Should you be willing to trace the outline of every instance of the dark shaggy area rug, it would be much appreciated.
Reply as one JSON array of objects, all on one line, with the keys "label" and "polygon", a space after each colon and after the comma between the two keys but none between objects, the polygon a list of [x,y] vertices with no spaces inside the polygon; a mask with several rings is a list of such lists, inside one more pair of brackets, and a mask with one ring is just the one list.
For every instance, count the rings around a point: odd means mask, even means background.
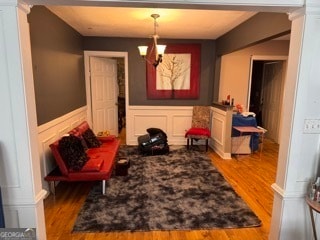
[{"label": "dark shaggy area rug", "polygon": [[206,153],[194,150],[188,152],[184,147],[172,150],[168,155],[148,156],[140,155],[136,147],[122,146],[120,150],[120,156],[127,156],[131,163],[128,176],[114,176],[107,182],[106,195],[101,195],[101,185],[97,184],[90,192],[77,218],[73,231],[98,232],[123,231],[181,230],[229,228],[251,227],[260,226],[261,222],[258,218],[248,207],[212,164]]}]

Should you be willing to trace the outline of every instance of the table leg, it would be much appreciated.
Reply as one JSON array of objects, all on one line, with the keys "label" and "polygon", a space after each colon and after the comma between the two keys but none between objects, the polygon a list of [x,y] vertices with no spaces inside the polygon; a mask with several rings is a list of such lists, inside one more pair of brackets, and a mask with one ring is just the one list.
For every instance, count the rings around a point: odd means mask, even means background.
[{"label": "table leg", "polygon": [[[239,160],[239,154],[240,156],[239,152],[239,149],[242,144],[242,143],[244,140],[241,141],[242,133],[241,131],[240,134],[240,144],[238,145],[236,159]],[[249,144],[250,146],[250,143]]]},{"label": "table leg", "polygon": [[309,206],[310,215],[311,219],[313,232],[314,238],[314,240],[317,240],[317,237],[315,223],[313,213],[313,211],[311,207]]},{"label": "table leg", "polygon": [[263,148],[264,140],[264,133],[261,133],[261,140],[260,153],[260,159],[261,157]]}]

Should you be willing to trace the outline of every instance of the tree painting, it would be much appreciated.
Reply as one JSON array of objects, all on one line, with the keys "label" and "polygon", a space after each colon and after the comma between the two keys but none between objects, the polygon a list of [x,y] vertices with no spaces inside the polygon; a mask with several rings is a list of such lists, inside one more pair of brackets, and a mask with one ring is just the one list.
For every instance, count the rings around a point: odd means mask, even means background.
[{"label": "tree painting", "polygon": [[174,90],[186,90],[190,89],[190,78],[191,54],[164,54],[163,58],[162,63],[158,65],[157,69],[156,78],[156,90],[171,90],[171,98],[174,98]]}]

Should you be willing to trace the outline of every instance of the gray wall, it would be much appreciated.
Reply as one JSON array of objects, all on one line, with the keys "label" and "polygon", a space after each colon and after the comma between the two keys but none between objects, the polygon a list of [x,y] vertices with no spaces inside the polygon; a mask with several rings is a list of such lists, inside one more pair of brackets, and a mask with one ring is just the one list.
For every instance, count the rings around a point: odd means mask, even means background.
[{"label": "gray wall", "polygon": [[216,51],[215,68],[215,72],[213,92],[213,101],[218,101],[219,93],[220,76],[221,60],[221,56],[227,54],[261,43],[265,42],[284,35],[290,34],[291,30],[291,22],[288,18],[288,15],[283,13],[266,13],[262,12],[258,13],[251,18],[225,34],[216,40]]},{"label": "gray wall", "polygon": [[53,14],[46,8],[42,6],[34,6],[28,16],[30,27],[31,46],[34,80],[36,104],[38,125],[43,124],[72,111],[78,108],[86,105],[85,84],[83,57],[83,37],[72,28]]},{"label": "gray wall", "polygon": [[281,13],[262,13],[258,13],[251,18],[246,21],[230,31],[224,35],[217,39],[217,55],[219,56],[230,53],[235,51],[267,41],[275,38],[281,36],[291,33],[291,21],[289,21],[287,14]]},{"label": "gray wall", "polygon": [[165,44],[170,44],[196,43],[201,44],[201,69],[200,90],[199,99],[194,99],[190,100],[186,99],[154,100],[148,100],[146,93],[146,62],[141,57],[137,48],[140,45],[148,45],[151,39],[123,38],[88,37],[87,37],[84,37],[84,49],[94,51],[121,51],[128,52],[129,72],[129,105],[143,105],[182,106],[203,105],[212,103],[214,73],[215,49],[215,41],[211,40],[184,40],[164,39],[160,39],[158,43]]},{"label": "gray wall", "polygon": [[153,100],[148,100],[146,96],[146,65],[144,60],[140,57],[137,49],[137,45],[146,45],[150,43],[150,38],[141,39],[92,37],[83,37],[77,32],[44,7],[34,6],[28,16],[30,25],[30,31],[37,111],[38,126],[72,111],[86,105],[83,57],[83,50],[106,51],[123,51],[128,52],[129,62],[129,105],[160,105],[183,106],[209,104],[217,99],[219,88],[219,63],[221,55],[253,45],[290,32],[291,23],[288,19],[286,14],[274,13],[259,13],[247,21],[215,41],[211,40],[194,40],[160,39],[161,43],[167,44],[188,43],[201,43],[201,68],[200,91],[199,99]]}]

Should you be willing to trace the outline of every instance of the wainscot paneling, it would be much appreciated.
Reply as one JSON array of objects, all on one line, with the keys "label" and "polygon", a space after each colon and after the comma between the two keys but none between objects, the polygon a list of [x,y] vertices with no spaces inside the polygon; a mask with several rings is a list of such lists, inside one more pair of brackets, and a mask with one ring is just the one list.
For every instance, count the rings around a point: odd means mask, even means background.
[{"label": "wainscot paneling", "polygon": [[169,145],[186,145],[186,140],[184,136],[186,130],[190,128],[192,119],[192,107],[176,106],[128,106],[127,117],[126,137],[127,145],[138,145],[137,139],[138,137],[147,133],[146,129],[153,127],[157,128],[161,128],[166,133],[168,137],[168,141]]},{"label": "wainscot paneling", "polygon": [[46,181],[44,181],[44,177],[52,170],[55,168],[56,164],[50,150],[49,145],[58,139],[85,120],[87,119],[87,107],[82,107],[56,119],[53,120],[38,127],[38,136],[39,156],[41,163],[41,170],[42,184],[44,189],[49,190],[49,187]]},{"label": "wainscot paneling", "polygon": [[209,144],[220,157],[224,159],[231,159],[231,135],[232,115],[232,109],[230,110],[225,109],[225,110],[220,109],[217,107],[212,107],[211,110],[211,137],[210,142]]}]

